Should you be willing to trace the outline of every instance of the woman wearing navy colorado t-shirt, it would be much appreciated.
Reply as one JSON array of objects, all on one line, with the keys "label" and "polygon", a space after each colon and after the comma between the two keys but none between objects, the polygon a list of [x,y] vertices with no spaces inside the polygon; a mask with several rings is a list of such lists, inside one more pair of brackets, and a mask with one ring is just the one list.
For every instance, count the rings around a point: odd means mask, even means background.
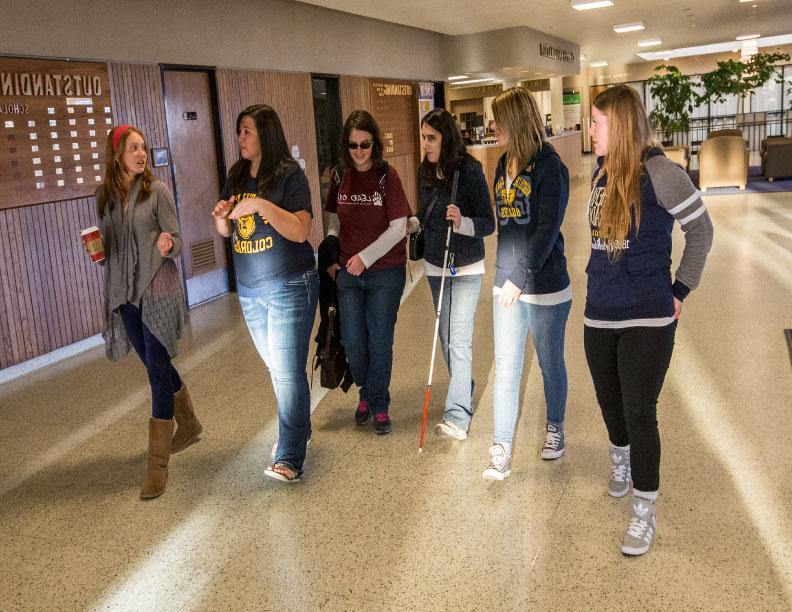
[{"label": "woman wearing navy colorado t-shirt", "polygon": [[234,262],[240,304],[254,344],[269,370],[278,405],[279,437],[272,465],[265,470],[265,475],[276,480],[295,482],[301,477],[310,430],[310,394],[306,372],[308,349],[318,298],[318,281],[312,247],[307,241],[312,221],[312,214],[309,185],[305,175],[290,154],[279,118],[273,109],[266,105],[254,105],[241,112],[236,121],[240,158],[230,170],[223,198],[213,209],[216,230],[224,237],[232,237]]}]

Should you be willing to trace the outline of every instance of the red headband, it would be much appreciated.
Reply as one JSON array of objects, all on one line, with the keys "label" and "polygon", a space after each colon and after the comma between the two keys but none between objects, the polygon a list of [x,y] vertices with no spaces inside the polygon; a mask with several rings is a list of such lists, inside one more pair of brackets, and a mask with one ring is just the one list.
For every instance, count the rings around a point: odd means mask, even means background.
[{"label": "red headband", "polygon": [[133,126],[126,124],[124,124],[117,127],[114,132],[112,136],[112,147],[113,151],[117,150],[119,142],[124,133],[129,130]]}]

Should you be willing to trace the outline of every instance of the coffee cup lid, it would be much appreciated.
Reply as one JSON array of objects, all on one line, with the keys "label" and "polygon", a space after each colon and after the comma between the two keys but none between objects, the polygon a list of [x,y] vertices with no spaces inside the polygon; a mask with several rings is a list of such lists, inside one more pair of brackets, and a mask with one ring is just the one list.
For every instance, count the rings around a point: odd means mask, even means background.
[{"label": "coffee cup lid", "polygon": [[94,226],[81,230],[81,235],[86,235],[94,232],[98,232],[98,227]]}]

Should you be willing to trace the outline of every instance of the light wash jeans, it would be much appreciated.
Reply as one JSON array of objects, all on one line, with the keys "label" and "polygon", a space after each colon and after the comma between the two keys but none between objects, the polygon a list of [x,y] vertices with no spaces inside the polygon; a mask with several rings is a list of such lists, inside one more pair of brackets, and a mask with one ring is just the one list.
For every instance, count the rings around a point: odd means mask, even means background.
[{"label": "light wash jeans", "polygon": [[[472,339],[476,309],[481,285],[482,275],[477,274],[456,277],[446,276],[439,325],[439,336],[443,355],[449,370],[450,380],[443,419],[451,422],[467,432],[473,413],[472,398],[473,389],[472,372]],[[437,276],[427,276],[435,308],[437,309],[441,278]]]},{"label": "light wash jeans", "polygon": [[404,265],[371,271],[366,269],[359,277],[340,269],[336,275],[341,331],[341,341],[356,384],[359,388],[359,399],[367,402],[372,412],[388,412],[390,401],[389,388],[392,370],[394,330],[401,298],[405,284],[406,274]]},{"label": "light wash jeans", "polygon": [[284,463],[301,473],[305,457],[307,441],[311,434],[310,411],[310,393],[306,371],[311,332],[315,318],[318,298],[318,275],[314,269],[295,280],[290,281],[264,297],[238,297],[250,334],[259,353],[269,370],[278,405],[279,427],[278,446],[273,463]]},{"label": "light wash jeans", "polygon": [[571,300],[560,304],[550,306],[536,305],[521,301],[508,308],[501,307],[495,294],[493,302],[495,368],[495,381],[493,389],[494,419],[494,441],[504,447],[508,455],[512,455],[512,444],[519,412],[519,394],[526,342],[528,333],[532,335],[543,379],[547,422],[563,424],[568,390],[567,376],[564,358],[564,341],[566,324],[571,306]]}]

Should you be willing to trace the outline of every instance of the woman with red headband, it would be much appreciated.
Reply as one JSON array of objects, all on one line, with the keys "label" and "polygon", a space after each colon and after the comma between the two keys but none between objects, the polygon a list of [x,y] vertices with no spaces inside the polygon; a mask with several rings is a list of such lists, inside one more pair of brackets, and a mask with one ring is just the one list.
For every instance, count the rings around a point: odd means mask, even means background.
[{"label": "woman with red headband", "polygon": [[104,337],[107,357],[114,362],[128,354],[130,343],[145,365],[152,391],[152,415],[149,421],[149,449],[147,470],[140,495],[142,499],[158,497],[166,488],[169,455],[182,450],[197,440],[202,428],[194,413],[188,390],[171,362],[187,316],[181,277],[174,261],[181,254],[182,244],[173,196],[165,184],[154,177],[148,168],[146,141],[140,130],[127,124],[113,128],[108,135],[105,159],[106,167],[104,181],[96,193],[99,226],[104,245]]}]

